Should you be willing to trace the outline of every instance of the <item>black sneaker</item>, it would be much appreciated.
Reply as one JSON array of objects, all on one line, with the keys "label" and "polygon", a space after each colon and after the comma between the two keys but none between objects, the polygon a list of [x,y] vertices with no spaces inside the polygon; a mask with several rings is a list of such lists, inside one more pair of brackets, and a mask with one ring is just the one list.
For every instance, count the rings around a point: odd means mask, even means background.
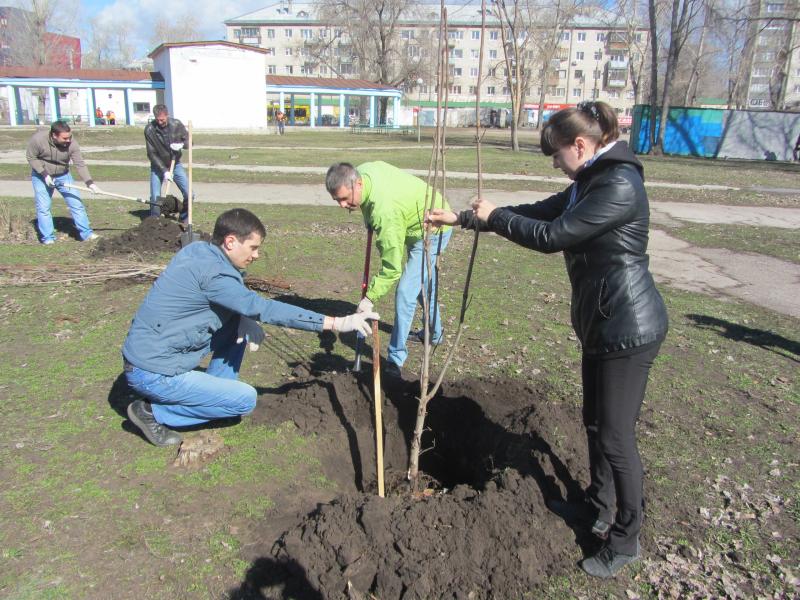
[{"label": "black sneaker", "polygon": [[601,539],[607,539],[611,527],[610,523],[598,517],[598,511],[589,503],[585,501],[577,502],[568,502],[554,499],[547,502],[547,507],[553,512],[562,518],[569,524],[577,524],[590,530],[592,534]]},{"label": "black sneaker", "polygon": [[127,409],[127,414],[129,418],[142,432],[151,443],[157,446],[166,446],[178,444],[183,440],[180,435],[157,422],[152,413],[150,404],[141,400],[136,400],[129,405]]},{"label": "black sneaker", "polygon": [[[420,330],[420,331],[411,332],[406,340],[409,342],[423,344],[424,342],[424,331]],[[431,339],[431,346],[437,346],[443,342],[441,335],[438,339]]]},{"label": "black sneaker", "polygon": [[637,541],[635,555],[628,555],[616,552],[607,545],[606,545],[595,555],[581,561],[580,566],[586,573],[592,576],[602,578],[610,578],[614,576],[625,566],[638,560],[640,557],[641,552],[638,540]]},{"label": "black sneaker", "polygon": [[403,375],[401,366],[391,361],[386,361],[384,368],[384,374],[388,377],[396,379],[402,379]]}]

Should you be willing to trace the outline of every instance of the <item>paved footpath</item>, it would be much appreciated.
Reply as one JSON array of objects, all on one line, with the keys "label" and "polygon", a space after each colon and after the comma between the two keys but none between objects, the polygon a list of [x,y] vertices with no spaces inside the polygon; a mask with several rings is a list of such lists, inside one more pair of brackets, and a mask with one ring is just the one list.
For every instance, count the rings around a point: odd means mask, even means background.
[{"label": "paved footpath", "polygon": [[[695,247],[666,233],[663,229],[679,226],[681,222],[735,224],[800,229],[800,208],[750,207],[668,202],[651,202],[651,215],[655,227],[651,232],[649,250],[652,272],[659,281],[679,288],[708,294],[718,297],[731,296],[800,319],[800,265],[754,253],[737,253],[726,250]],[[197,203],[320,205],[333,205],[323,185],[294,185],[227,183],[196,183],[196,199]],[[485,189],[484,196],[501,206],[534,202],[550,195],[542,192],[513,192]],[[102,190],[140,197],[149,195],[149,187],[146,181],[130,182],[100,182]],[[0,196],[32,197],[31,181],[0,181]],[[454,188],[447,191],[452,208],[457,210],[467,207],[474,193],[472,189]],[[89,204],[101,200],[89,198]]]}]

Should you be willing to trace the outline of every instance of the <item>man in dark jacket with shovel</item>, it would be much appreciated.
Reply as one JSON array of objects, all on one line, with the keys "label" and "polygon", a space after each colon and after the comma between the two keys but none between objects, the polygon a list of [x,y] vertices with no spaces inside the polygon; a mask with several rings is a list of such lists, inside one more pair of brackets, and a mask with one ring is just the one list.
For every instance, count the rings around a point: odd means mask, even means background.
[{"label": "man in dark jacket with shovel", "polygon": [[[181,219],[185,218],[185,214],[188,196],[188,181],[185,169],[180,161],[181,153],[188,139],[188,131],[181,121],[170,117],[168,108],[163,104],[156,104],[153,109],[154,118],[145,128],[144,132],[147,154],[151,165],[150,176],[151,202],[155,204],[160,194],[164,180],[173,181],[180,189],[183,199],[183,206],[181,210]],[[150,215],[157,216],[161,213],[160,206],[151,203]],[[174,159],[174,169],[170,169]]]}]

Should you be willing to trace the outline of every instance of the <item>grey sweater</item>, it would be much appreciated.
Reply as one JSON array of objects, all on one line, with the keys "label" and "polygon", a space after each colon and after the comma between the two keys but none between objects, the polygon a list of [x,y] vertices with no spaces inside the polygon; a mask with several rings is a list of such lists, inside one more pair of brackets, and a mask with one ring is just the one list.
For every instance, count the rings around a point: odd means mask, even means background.
[{"label": "grey sweater", "polygon": [[53,143],[49,129],[41,129],[31,137],[27,149],[26,157],[32,169],[43,177],[48,174],[54,177],[68,173],[70,161],[74,165],[81,179],[88,185],[94,183],[88,169],[81,154],[79,144],[73,139],[67,150],[61,150]]}]

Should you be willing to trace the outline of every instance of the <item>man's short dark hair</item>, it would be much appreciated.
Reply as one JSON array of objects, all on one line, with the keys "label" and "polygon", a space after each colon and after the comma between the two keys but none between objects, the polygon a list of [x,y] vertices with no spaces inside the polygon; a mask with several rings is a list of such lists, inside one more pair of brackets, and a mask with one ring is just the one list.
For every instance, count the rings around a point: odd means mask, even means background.
[{"label": "man's short dark hair", "polygon": [[70,132],[71,130],[70,126],[64,121],[60,120],[55,120],[51,125],[50,130],[50,134],[55,136],[66,132]]},{"label": "man's short dark hair", "polygon": [[157,117],[161,114],[165,113],[168,114],[169,112],[168,107],[164,104],[156,104],[153,108],[153,114],[156,118]]},{"label": "man's short dark hair", "polygon": [[223,213],[217,218],[212,235],[212,243],[221,247],[227,235],[234,235],[241,243],[253,233],[258,233],[262,238],[266,237],[266,228],[257,216],[245,209],[241,208],[234,208]]}]

